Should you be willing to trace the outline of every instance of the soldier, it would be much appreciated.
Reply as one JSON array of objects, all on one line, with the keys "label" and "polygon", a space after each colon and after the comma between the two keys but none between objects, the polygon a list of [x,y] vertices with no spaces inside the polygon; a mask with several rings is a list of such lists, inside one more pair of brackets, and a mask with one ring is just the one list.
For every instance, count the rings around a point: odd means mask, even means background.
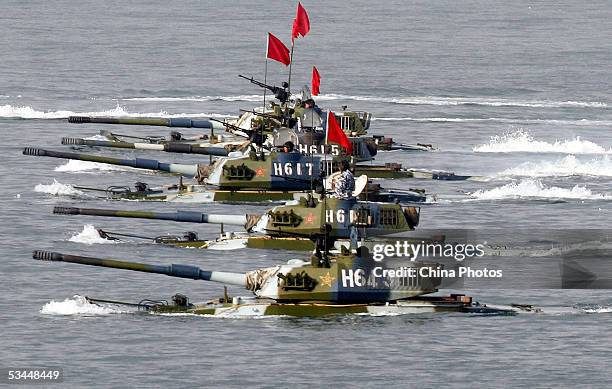
[{"label": "soldier", "polygon": [[352,199],[355,188],[355,180],[353,175],[350,170],[350,165],[347,159],[340,162],[340,169],[341,173],[339,177],[335,179],[333,183],[334,193],[335,197],[342,199]]},{"label": "soldier", "polygon": [[279,118],[282,117],[282,109],[280,105],[275,103],[276,102],[270,102],[270,106],[274,116],[279,117]]},{"label": "soldier", "polygon": [[293,152],[294,148],[294,146],[293,142],[289,141],[288,141],[284,143],[282,147],[282,152],[286,153],[290,153]]},{"label": "soldier", "polygon": [[301,116],[300,117],[302,130],[307,129],[307,131],[317,127],[321,127],[323,119],[324,120],[322,111],[316,104],[313,99],[310,98],[302,102]]},{"label": "soldier", "polygon": [[303,104],[301,99],[297,98],[295,101],[292,117],[292,118],[297,119],[301,118],[303,114],[304,109]]},{"label": "soldier", "polygon": [[303,103],[304,109],[312,109],[316,112],[321,116],[322,116],[322,111],[319,106],[315,103],[314,99],[311,98],[306,100]]}]

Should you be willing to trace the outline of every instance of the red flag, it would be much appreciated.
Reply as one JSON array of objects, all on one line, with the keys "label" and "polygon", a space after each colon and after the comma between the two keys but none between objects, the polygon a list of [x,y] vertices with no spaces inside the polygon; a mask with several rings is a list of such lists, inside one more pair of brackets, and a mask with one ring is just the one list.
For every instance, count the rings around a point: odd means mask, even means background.
[{"label": "red flag", "polygon": [[298,4],[296,16],[293,22],[292,35],[292,43],[300,34],[302,37],[306,36],[310,29],[309,17],[306,11],[303,7],[299,1]]},{"label": "red flag", "polygon": [[332,111],[329,111],[327,120],[326,143],[327,144],[330,142],[338,143],[346,149],[348,154],[351,155],[352,153],[352,144],[338,123]]},{"label": "red flag", "polygon": [[267,54],[267,58],[275,60],[285,65],[289,65],[291,61],[290,59],[289,50],[280,40],[271,33],[270,32],[268,37]]},{"label": "red flag", "polygon": [[321,77],[316,67],[314,66],[313,65],[312,78],[312,95],[316,96],[319,95],[320,91],[319,89]]}]

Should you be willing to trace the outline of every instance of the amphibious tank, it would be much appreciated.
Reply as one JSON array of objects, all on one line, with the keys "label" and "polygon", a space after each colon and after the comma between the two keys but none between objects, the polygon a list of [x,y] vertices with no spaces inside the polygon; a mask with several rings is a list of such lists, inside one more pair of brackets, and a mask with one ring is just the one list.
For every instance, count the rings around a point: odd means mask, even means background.
[{"label": "amphibious tank", "polygon": [[203,270],[196,266],[175,264],[167,265],[158,265],[64,254],[44,251],[34,251],[33,258],[42,261],[63,262],[160,274],[178,278],[209,281],[241,287],[253,293],[249,297],[230,297],[226,289],[223,297],[203,303],[192,303],[187,296],[180,294],[174,295],[170,301],[149,299],[136,303],[87,298],[90,303],[118,305],[160,314],[176,313],[233,317],[280,315],[285,316],[312,317],[353,314],[401,314],[431,312],[458,312],[484,314],[514,314],[520,312],[538,312],[537,308],[524,305],[496,306],[474,303],[471,297],[459,293],[443,296],[427,296],[438,291],[443,279],[423,275],[431,273],[427,269],[438,269],[440,264],[426,262],[396,261],[373,261],[367,251],[362,249],[353,254],[348,252],[335,256],[329,256],[318,251],[308,260],[293,259],[284,264],[242,273]]}]

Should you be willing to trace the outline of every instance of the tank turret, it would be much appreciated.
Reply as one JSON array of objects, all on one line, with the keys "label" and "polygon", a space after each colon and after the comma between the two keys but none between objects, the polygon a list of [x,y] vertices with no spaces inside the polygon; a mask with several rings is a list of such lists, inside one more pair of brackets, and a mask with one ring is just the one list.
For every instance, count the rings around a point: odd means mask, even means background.
[{"label": "tank turret", "polygon": [[412,230],[419,224],[419,208],[386,203],[362,202],[352,199],[347,200],[334,198],[316,199],[311,196],[279,206],[274,207],[262,215],[251,214],[235,215],[221,215],[202,213],[191,211],[162,212],[83,208],[56,206],[53,211],[55,214],[70,215],[84,215],[110,217],[153,219],[181,222],[238,225],[243,226],[248,231],[258,232],[273,236],[297,236],[308,237],[326,232],[333,238],[350,238],[379,236]]},{"label": "tank turret", "polygon": [[292,303],[309,302],[321,302],[339,304],[363,304],[393,302],[435,292],[442,281],[440,277],[423,277],[419,275],[419,267],[437,268],[439,264],[422,262],[400,261],[375,262],[365,250],[359,250],[358,255],[348,254],[336,256],[323,263],[314,259],[310,261],[291,260],[284,264],[243,273],[245,274],[203,270],[196,266],[175,264],[167,265],[155,265],[111,259],[106,259],[62,254],[54,252],[40,251],[33,251],[33,259],[44,261],[64,262],[167,275],[173,277],[217,282],[240,286],[251,291],[259,298],[272,299],[278,302]]},{"label": "tank turret", "polygon": [[[157,160],[140,158],[126,159],[98,156],[89,154],[55,151],[31,147],[23,149],[24,155],[72,159],[132,167],[150,170],[170,172],[196,178],[199,182],[230,189],[260,189],[297,190],[310,189],[313,185],[313,178],[319,177],[322,172],[329,174],[337,170],[337,166],[342,157],[331,158],[320,155],[305,155],[298,152],[289,153],[273,152],[267,153],[251,151],[245,155],[227,157],[214,164],[180,164],[161,162]],[[479,180],[484,178],[476,176],[458,175],[451,172],[407,169],[396,163],[388,163],[384,165],[356,164],[353,167],[355,175],[366,175],[370,178],[413,178],[456,181],[461,180]]]},{"label": "tank turret", "polygon": [[312,185],[312,177],[320,177],[322,168],[321,157],[309,157],[296,153],[282,153],[274,152],[267,154],[252,152],[246,155],[224,158],[211,165],[207,164],[180,164],[161,162],[157,160],[140,158],[126,159],[99,156],[87,154],[46,150],[37,148],[26,148],[22,151],[24,155],[71,159],[109,164],[158,171],[162,171],[179,174],[197,179],[198,183],[213,185],[223,189],[255,189],[278,190],[291,190],[296,191],[310,189]]}]

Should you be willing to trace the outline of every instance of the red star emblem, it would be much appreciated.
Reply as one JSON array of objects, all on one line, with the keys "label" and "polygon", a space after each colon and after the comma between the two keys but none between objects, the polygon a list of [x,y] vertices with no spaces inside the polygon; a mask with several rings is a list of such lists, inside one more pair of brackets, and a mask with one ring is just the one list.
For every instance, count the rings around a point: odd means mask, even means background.
[{"label": "red star emblem", "polygon": [[313,213],[309,213],[306,217],[305,222],[307,224],[313,224],[315,220],[315,217]]},{"label": "red star emblem", "polygon": [[256,170],[256,175],[259,176],[264,176],[265,174],[265,169],[261,167],[258,167]]}]

